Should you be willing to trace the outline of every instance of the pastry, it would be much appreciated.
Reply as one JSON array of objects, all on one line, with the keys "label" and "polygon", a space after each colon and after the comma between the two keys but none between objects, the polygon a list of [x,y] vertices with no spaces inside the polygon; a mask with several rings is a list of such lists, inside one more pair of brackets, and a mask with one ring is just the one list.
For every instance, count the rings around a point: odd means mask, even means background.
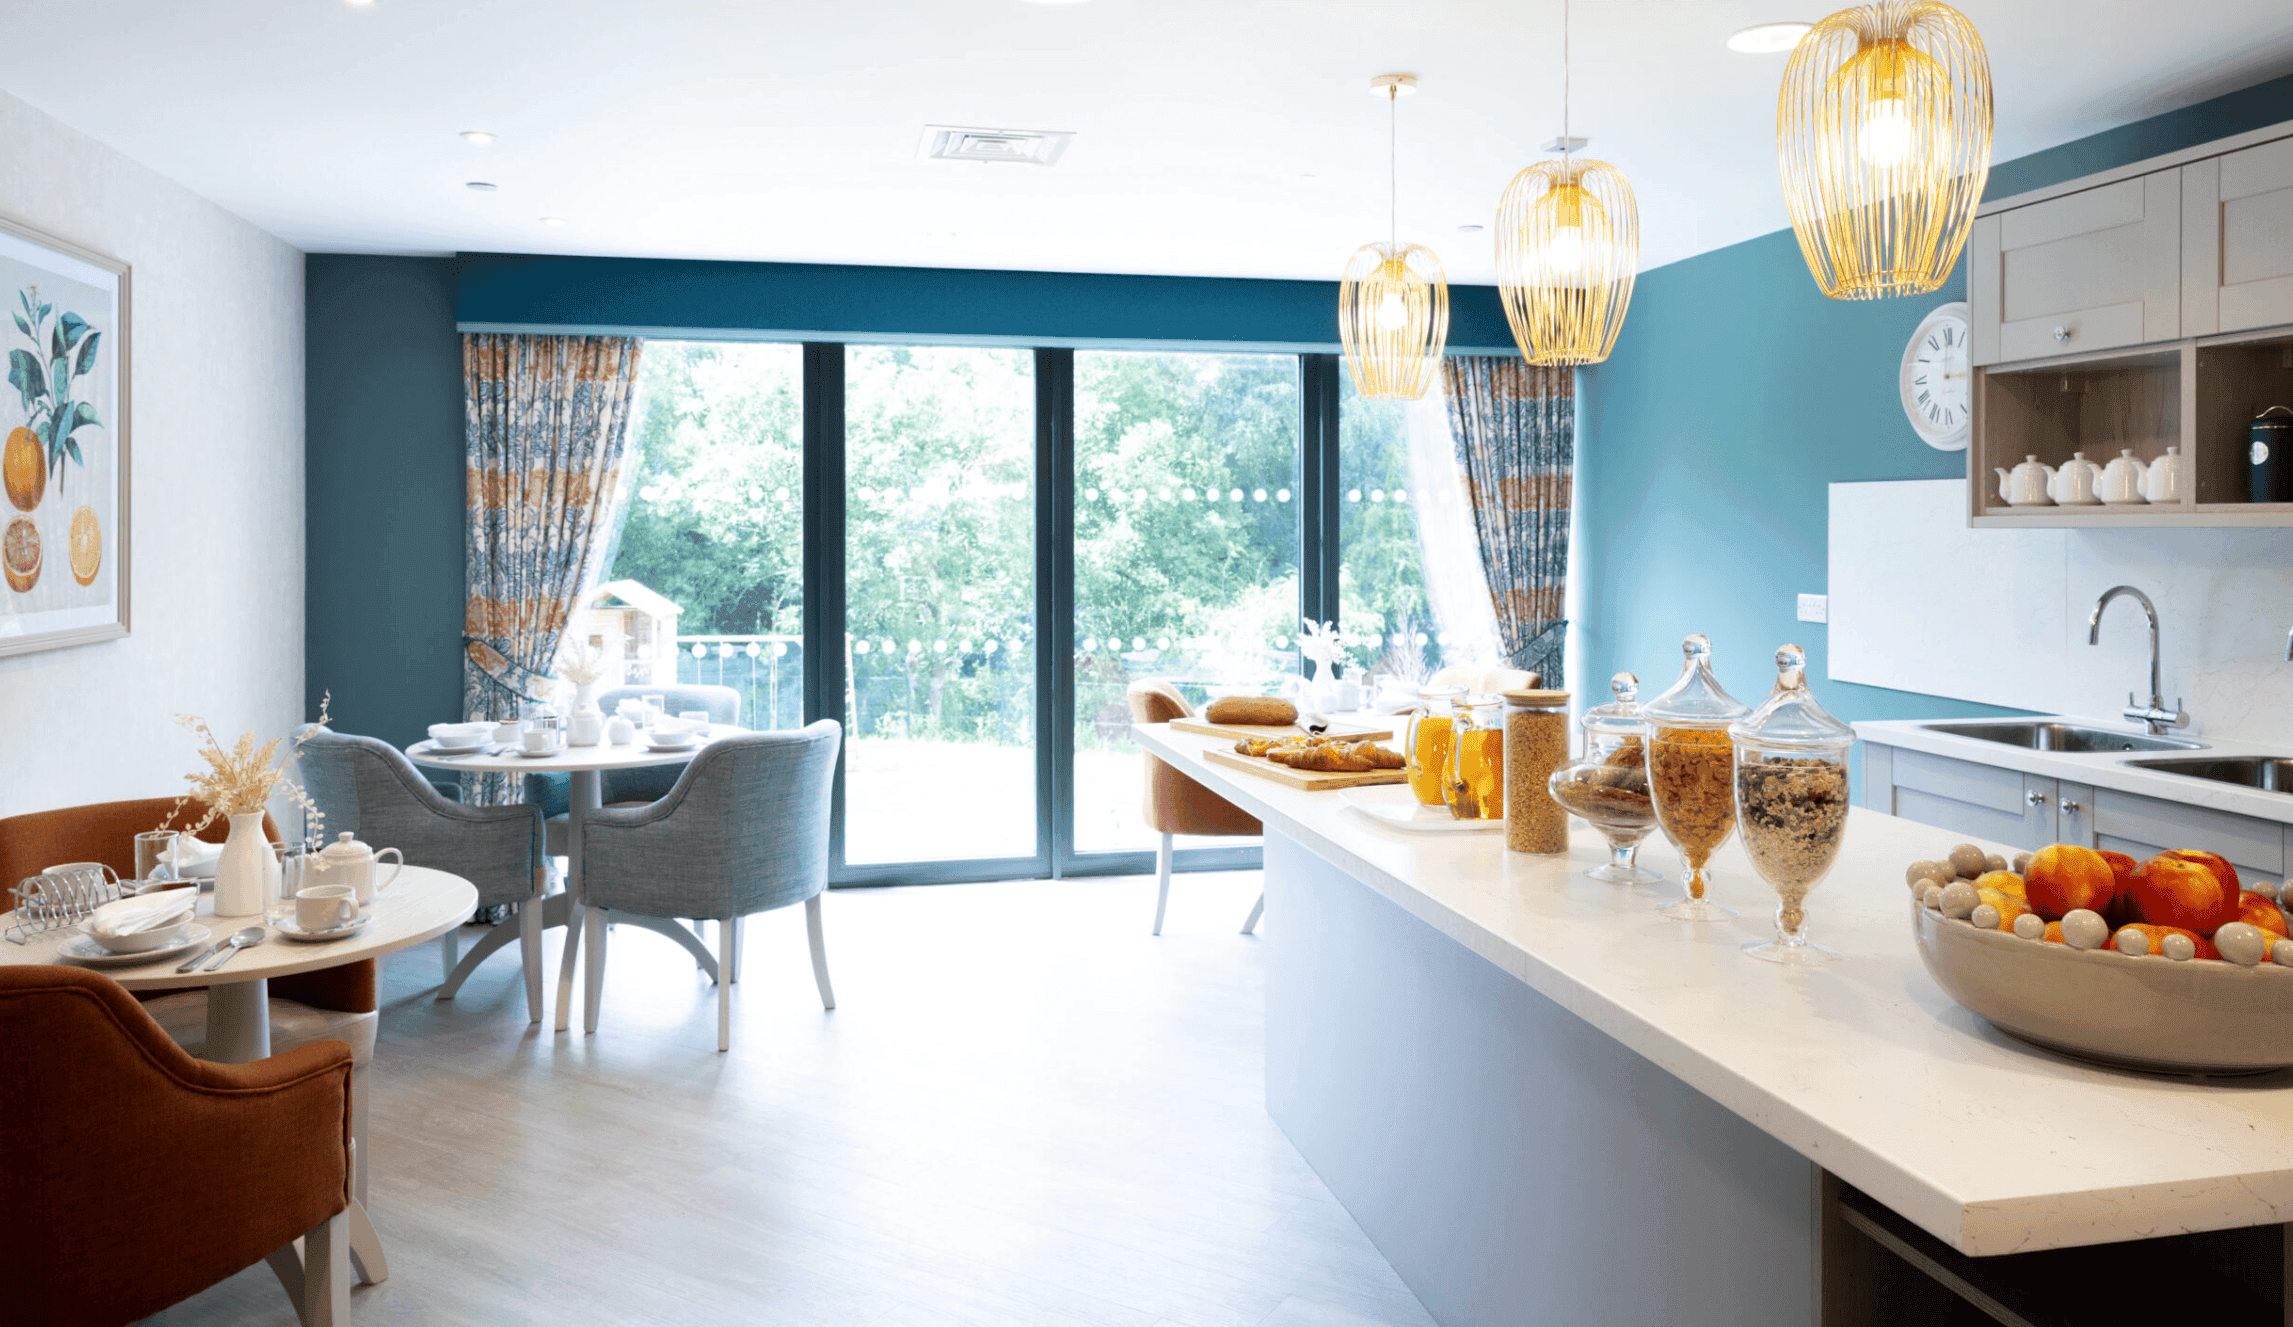
[{"label": "pastry", "polygon": [[1212,700],[1205,709],[1204,716],[1208,722],[1219,724],[1288,725],[1297,721],[1298,711],[1294,704],[1278,697],[1227,696]]}]

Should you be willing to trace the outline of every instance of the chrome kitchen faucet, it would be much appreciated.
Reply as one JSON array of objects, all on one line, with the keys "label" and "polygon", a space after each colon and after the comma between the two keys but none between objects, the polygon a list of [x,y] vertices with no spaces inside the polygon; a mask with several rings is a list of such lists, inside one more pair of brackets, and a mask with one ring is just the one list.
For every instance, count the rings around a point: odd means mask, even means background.
[{"label": "chrome kitchen faucet", "polygon": [[[2133,692],[2129,691],[2128,706],[2122,713],[2125,718],[2144,722],[2149,735],[2162,735],[2170,728],[2187,726],[2190,717],[2180,709],[2181,701],[2177,698],[2175,710],[2164,710],[2160,672],[2159,619],[2154,604],[2145,593],[2129,585],[2118,585],[2104,592],[2098,600],[2089,620],[2089,646],[2099,645],[2099,623],[2108,604],[2120,596],[2132,596],[2146,613],[2149,633],[2150,657],[2149,677],[2150,695],[2146,708],[2137,704]],[[2289,640],[2289,655],[2293,655],[2293,640]]]}]

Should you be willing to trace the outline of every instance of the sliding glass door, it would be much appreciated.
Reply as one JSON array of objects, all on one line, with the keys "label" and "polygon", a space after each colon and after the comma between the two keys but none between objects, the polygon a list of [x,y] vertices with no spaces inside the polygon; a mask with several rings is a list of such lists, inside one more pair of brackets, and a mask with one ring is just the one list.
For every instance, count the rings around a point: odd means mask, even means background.
[{"label": "sliding glass door", "polygon": [[1296,355],[1077,351],[1074,366],[1072,666],[1073,852],[1084,854],[1152,849],[1157,839],[1140,818],[1142,760],[1130,737],[1125,687],[1139,679],[1166,679],[1198,707],[1220,689],[1263,691],[1296,674],[1299,615],[1299,362]]},{"label": "sliding glass door", "polygon": [[843,715],[848,728],[844,772],[843,859],[855,866],[1035,856],[1038,845],[1034,486],[1035,446],[1033,353],[1024,349],[852,345],[844,349]]}]

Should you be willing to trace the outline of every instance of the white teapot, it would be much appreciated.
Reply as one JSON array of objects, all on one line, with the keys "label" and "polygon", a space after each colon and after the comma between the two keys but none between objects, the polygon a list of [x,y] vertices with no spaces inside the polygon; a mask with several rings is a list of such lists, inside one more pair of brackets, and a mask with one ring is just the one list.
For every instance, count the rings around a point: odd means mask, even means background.
[{"label": "white teapot", "polygon": [[2055,473],[2049,485],[2049,493],[2058,505],[2093,505],[2101,500],[2095,495],[2103,474],[2101,466],[2087,460],[2081,452],[2073,455],[2072,459]]},{"label": "white teapot", "polygon": [[2032,506],[2055,505],[2050,493],[2055,475],[2054,469],[2040,463],[2035,455],[2030,455],[2010,473],[2002,468],[1994,467],[2001,499],[2012,506]]},{"label": "white teapot", "polygon": [[2137,505],[2147,502],[2143,492],[2147,479],[2148,467],[2135,457],[2131,449],[2123,449],[2119,457],[2112,460],[2103,470],[2099,488],[2099,495],[2102,502],[2113,505]]},{"label": "white teapot", "polygon": [[[403,854],[397,848],[386,848],[377,853],[359,841],[349,832],[342,832],[334,842],[315,855],[317,869],[305,883],[305,889],[314,884],[348,885],[352,887],[361,906],[370,904],[380,890],[387,887],[403,869]],[[375,866],[386,856],[397,858],[390,875],[378,882],[374,879]]]},{"label": "white teapot", "polygon": [[2143,490],[2145,499],[2152,504],[2180,502],[2182,494],[2182,461],[2177,447],[2167,447],[2166,453],[2148,466]]}]

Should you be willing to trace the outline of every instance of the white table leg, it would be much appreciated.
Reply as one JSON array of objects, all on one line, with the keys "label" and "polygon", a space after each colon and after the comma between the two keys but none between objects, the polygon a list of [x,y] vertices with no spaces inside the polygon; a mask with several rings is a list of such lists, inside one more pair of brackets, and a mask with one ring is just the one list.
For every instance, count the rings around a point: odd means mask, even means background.
[{"label": "white table leg", "polygon": [[567,828],[567,872],[566,895],[569,902],[561,964],[555,1029],[561,1031],[569,1029],[573,1001],[575,969],[582,935],[585,909],[582,888],[582,827],[587,811],[601,806],[602,778],[597,770],[580,770],[571,773]]},{"label": "white table leg", "polygon": [[271,1054],[267,1004],[268,980],[259,978],[215,985],[208,988],[206,1057],[218,1063],[243,1063],[266,1058]]}]

